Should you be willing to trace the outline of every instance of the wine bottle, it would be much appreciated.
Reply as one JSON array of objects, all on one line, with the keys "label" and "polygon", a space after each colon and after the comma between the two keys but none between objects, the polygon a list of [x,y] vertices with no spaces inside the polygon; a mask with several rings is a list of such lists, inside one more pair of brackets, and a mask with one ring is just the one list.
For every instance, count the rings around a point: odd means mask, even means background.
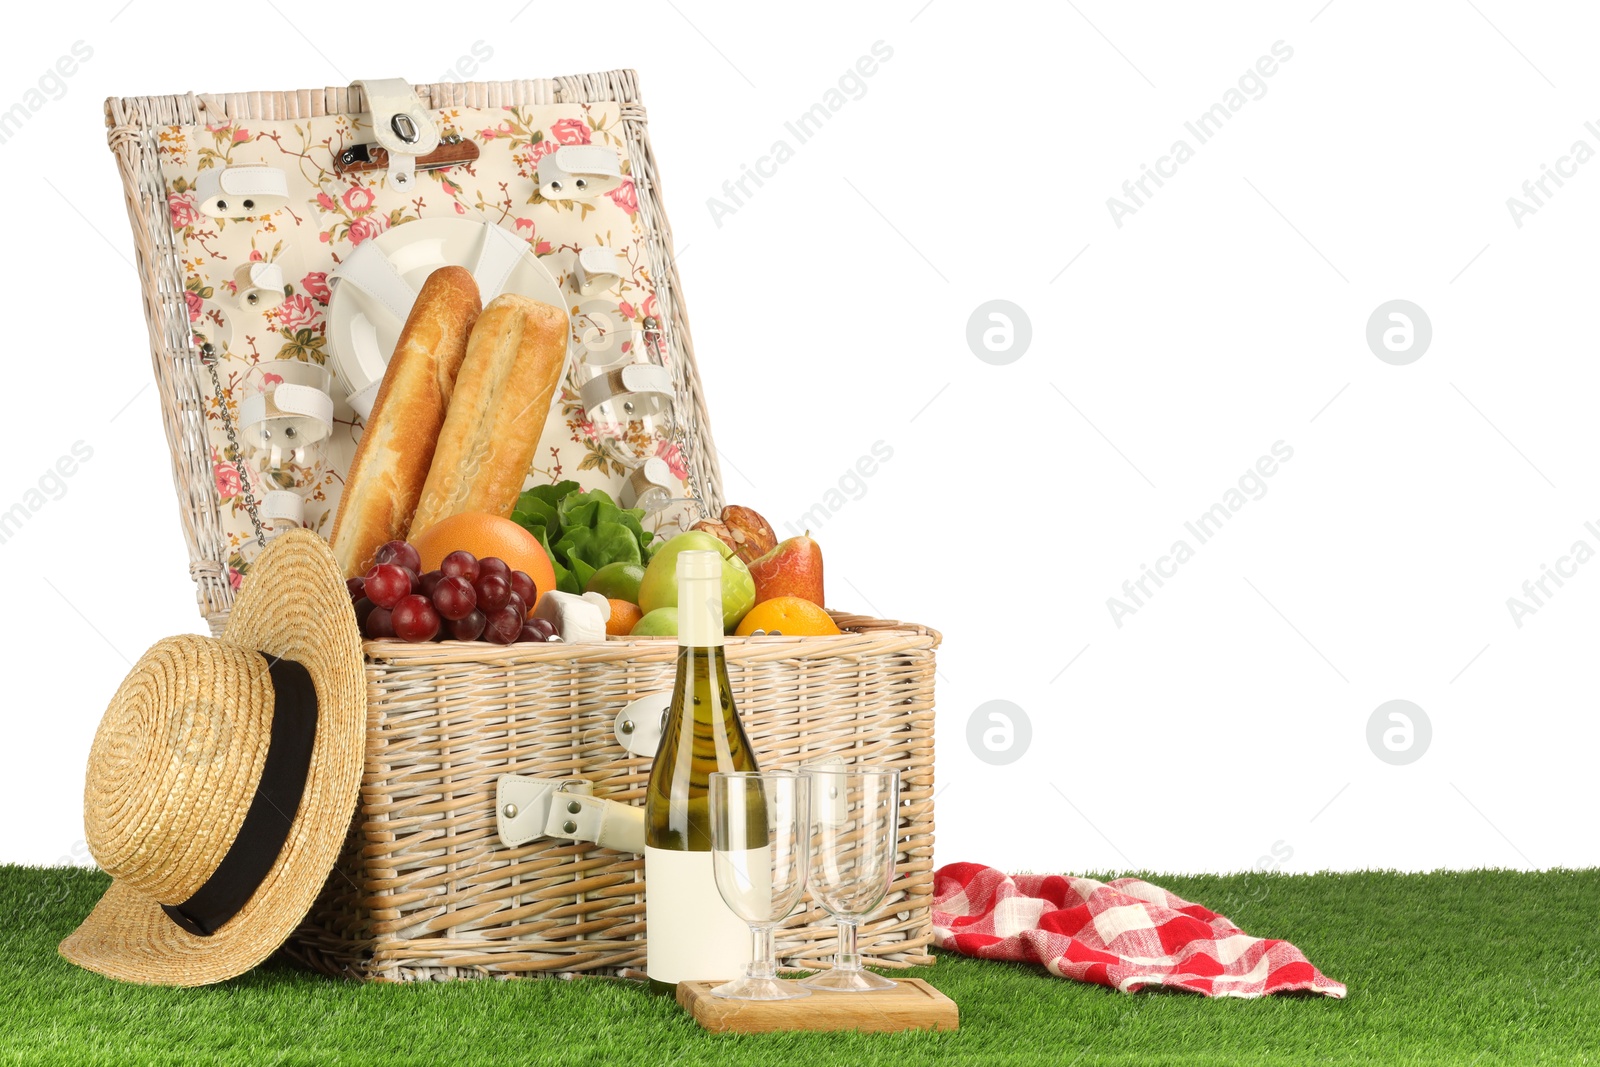
[{"label": "wine bottle", "polygon": [[759,769],[732,700],[724,650],[721,590],[722,559],[716,551],[684,551],[677,557],[679,644],[673,700],[652,767],[647,790],[645,872],[648,952],[647,971],[653,990],[672,993],[681,980],[727,980],[744,973],[751,946],[749,927],[725,904],[718,890],[713,867],[708,777],[714,772],[753,771]]}]

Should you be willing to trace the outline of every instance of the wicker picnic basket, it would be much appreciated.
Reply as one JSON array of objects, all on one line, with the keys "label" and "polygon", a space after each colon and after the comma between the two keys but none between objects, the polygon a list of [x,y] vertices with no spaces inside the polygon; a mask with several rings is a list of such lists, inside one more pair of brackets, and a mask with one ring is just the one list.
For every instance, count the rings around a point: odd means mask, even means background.
[{"label": "wicker picnic basket", "polygon": [[[496,828],[496,782],[501,774],[587,780],[597,796],[633,803],[642,801],[651,760],[624,749],[613,732],[617,713],[639,697],[671,690],[676,643],[658,638],[615,639],[593,645],[367,643],[368,745],[359,805],[342,858],[302,929],[285,951],[324,972],[369,979],[403,980],[560,973],[642,975],[646,957],[642,857],[581,842],[549,838],[506,848]],[[795,766],[827,756],[901,766],[903,803],[897,876],[888,899],[860,929],[860,952],[874,964],[892,967],[930,964],[934,766],[933,731],[936,631],[913,625],[837,613],[840,637],[727,639],[730,678],[747,732],[763,767]],[[233,598],[206,408],[205,374],[197,357],[159,161],[159,138],[174,127],[361,113],[364,105],[359,88],[297,92],[114,98],[105,105],[110,142],[123,178],[182,523],[202,614],[219,631]],[[413,87],[428,107],[490,108],[607,101],[620,107],[657,304],[677,375],[698,496],[712,512],[722,505],[720,478],[635,76],[620,71],[575,77],[492,83],[443,83]],[[819,966],[835,947],[833,923],[814,908],[792,916],[778,939],[779,956],[789,966]]]}]

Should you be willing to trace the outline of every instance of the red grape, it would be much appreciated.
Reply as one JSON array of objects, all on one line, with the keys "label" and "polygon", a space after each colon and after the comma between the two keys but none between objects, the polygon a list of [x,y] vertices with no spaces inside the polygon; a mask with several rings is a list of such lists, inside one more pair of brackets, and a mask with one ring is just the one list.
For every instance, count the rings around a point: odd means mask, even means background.
[{"label": "red grape", "polygon": [[394,637],[395,633],[392,623],[392,611],[386,608],[375,606],[368,615],[364,631],[365,636],[370,639],[374,639]]},{"label": "red grape", "polygon": [[473,610],[461,619],[448,621],[447,626],[448,630],[456,640],[465,641],[476,641],[483,633],[486,623],[486,618],[481,611]]},{"label": "red grape", "polygon": [[507,607],[514,607],[520,612],[521,616],[525,618],[528,613],[528,609],[520,597],[514,591],[507,597]]},{"label": "red grape", "polygon": [[524,625],[524,633],[532,632],[537,635],[535,639],[541,641],[547,641],[555,635],[555,627],[547,620],[542,618],[528,619]]},{"label": "red grape", "polygon": [[458,550],[447,555],[441,563],[441,569],[444,575],[454,577],[461,577],[470,582],[475,582],[479,575],[479,562],[473,554],[462,550]]},{"label": "red grape", "polygon": [[493,574],[510,580],[511,568],[502,560],[496,557],[484,557],[479,560],[479,578]]},{"label": "red grape", "polygon": [[410,584],[409,593],[413,594],[417,594],[421,592],[421,581],[420,576],[414,569],[407,567],[402,567],[408,577]]},{"label": "red grape", "polygon": [[432,601],[439,614],[447,620],[459,620],[477,608],[477,596],[472,584],[459,577],[443,577],[438,582],[432,594]]},{"label": "red grape", "polygon": [[537,590],[535,582],[527,573],[520,571],[513,571],[510,577],[513,592],[527,605],[532,606],[537,598]]},{"label": "red grape", "polygon": [[392,564],[404,567],[414,571],[420,571],[421,567],[420,555],[413,546],[402,540],[391,540],[378,549],[375,558],[375,564]]},{"label": "red grape", "polygon": [[421,575],[419,592],[423,595],[431,597],[438,584],[444,576],[441,570],[435,569]]},{"label": "red grape", "polygon": [[375,605],[363,595],[353,605],[358,624],[358,628],[364,631],[366,626],[368,616],[375,609]]},{"label": "red grape", "polygon": [[487,616],[487,621],[483,635],[484,640],[505,645],[515,642],[522,632],[523,616],[512,607],[507,606]]},{"label": "red grape", "polygon": [[474,585],[477,596],[477,606],[492,618],[493,614],[506,606],[512,593],[511,586],[506,578],[495,575],[479,576]]},{"label": "red grape", "polygon": [[368,571],[364,579],[364,590],[367,597],[380,608],[392,609],[399,600],[411,592],[411,577],[405,568],[391,564],[379,564]]},{"label": "red grape", "polygon": [[414,642],[430,642],[440,628],[440,618],[427,598],[420,595],[412,594],[404,597],[396,604],[392,612],[392,626],[396,636],[405,641]]},{"label": "red grape", "polygon": [[362,578],[358,577],[347,578],[346,585],[347,591],[353,603],[364,596],[364,582]]}]

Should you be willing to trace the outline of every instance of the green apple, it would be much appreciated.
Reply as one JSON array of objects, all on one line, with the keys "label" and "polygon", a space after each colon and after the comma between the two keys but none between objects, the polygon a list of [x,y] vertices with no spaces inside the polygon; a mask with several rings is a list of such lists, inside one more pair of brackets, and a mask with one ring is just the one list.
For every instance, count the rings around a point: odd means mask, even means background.
[{"label": "green apple", "polygon": [[622,600],[637,604],[640,593],[640,587],[645,571],[642,565],[620,561],[607,564],[596,571],[587,584],[585,592],[597,592],[608,598]]},{"label": "green apple", "polygon": [[676,636],[678,631],[678,609],[674,607],[662,607],[646,614],[636,623],[631,631],[629,636]]},{"label": "green apple", "polygon": [[682,552],[692,550],[715,550],[723,559],[721,584],[724,628],[730,633],[755,603],[755,584],[746,564],[735,556],[733,548],[711,534],[703,531],[689,531],[673,537],[658,549],[651,558],[639,587],[639,606],[647,615],[659,608],[676,607],[678,594],[677,577],[677,557]]}]

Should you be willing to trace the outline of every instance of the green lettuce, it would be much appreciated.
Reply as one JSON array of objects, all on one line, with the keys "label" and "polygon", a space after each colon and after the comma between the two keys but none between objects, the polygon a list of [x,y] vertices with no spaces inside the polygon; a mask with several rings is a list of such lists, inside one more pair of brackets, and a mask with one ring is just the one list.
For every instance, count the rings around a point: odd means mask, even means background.
[{"label": "green lettuce", "polygon": [[642,526],[643,509],[622,509],[603,490],[582,491],[576,482],[568,481],[537,487],[522,492],[510,518],[535,535],[550,556],[555,570],[558,590],[580,594],[596,571],[612,562],[643,564],[658,545],[653,534]]}]

